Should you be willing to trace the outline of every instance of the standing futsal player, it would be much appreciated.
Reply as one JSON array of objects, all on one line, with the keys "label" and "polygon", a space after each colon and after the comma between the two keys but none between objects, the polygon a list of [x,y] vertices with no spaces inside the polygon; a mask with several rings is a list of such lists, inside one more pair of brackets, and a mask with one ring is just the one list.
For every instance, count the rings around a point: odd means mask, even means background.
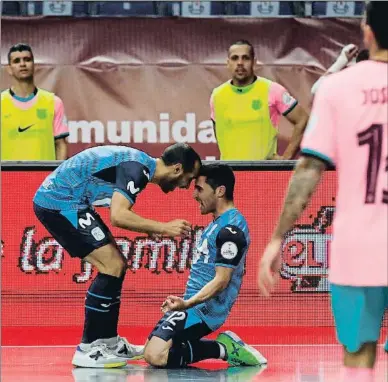
[{"label": "standing futsal player", "polygon": [[297,166],[290,184],[281,216],[271,241],[266,248],[259,271],[259,287],[264,295],[268,295],[278,279],[281,262],[280,252],[283,237],[292,227],[303,211],[316,187],[327,164],[335,164],[337,168],[338,184],[337,204],[331,253],[329,278],[331,283],[332,308],[339,342],[344,346],[344,359],[343,382],[372,382],[377,344],[384,312],[388,307],[388,243],[387,239],[388,223],[388,179],[387,175],[388,115],[388,2],[369,2],[366,7],[366,17],[363,23],[364,42],[370,53],[370,59],[329,77],[323,82],[315,97],[312,115],[302,145],[302,157]]},{"label": "standing futsal player", "polygon": [[229,166],[220,164],[203,166],[195,184],[194,197],[200,204],[201,214],[212,214],[215,218],[203,231],[197,251],[198,257],[194,257],[184,297],[168,296],[161,309],[165,314],[153,330],[146,345],[144,356],[146,361],[153,366],[172,368],[185,367],[189,364],[208,359],[224,359],[234,366],[266,364],[265,358],[253,348],[243,343],[239,337],[231,332],[222,333],[217,337],[217,341],[201,339],[223,325],[238,295],[243,279],[246,256],[250,243],[248,226],[244,216],[234,207],[233,198],[235,180],[233,172]]},{"label": "standing futsal player", "polygon": [[119,146],[101,146],[86,150],[66,161],[47,177],[38,190],[33,200],[35,214],[53,237],[67,250],[71,257],[77,257],[95,266],[99,272],[89,288],[85,301],[85,321],[82,342],[77,348],[72,361],[75,366],[86,367],[115,367],[124,366],[127,360],[142,356],[143,347],[134,347],[125,339],[118,336],[117,330],[122,286],[126,270],[126,260],[119,250],[110,231],[92,206],[110,206],[110,219],[113,226],[137,232],[141,232],[153,235],[184,236],[190,234],[191,226],[187,221],[177,220],[163,223],[144,218],[131,211],[136,199],[149,182],[157,184],[166,194],[176,188],[188,188],[193,178],[197,176],[201,165],[200,156],[187,144],[175,144],[166,149],[160,159],[155,159],[140,151],[131,148]]}]

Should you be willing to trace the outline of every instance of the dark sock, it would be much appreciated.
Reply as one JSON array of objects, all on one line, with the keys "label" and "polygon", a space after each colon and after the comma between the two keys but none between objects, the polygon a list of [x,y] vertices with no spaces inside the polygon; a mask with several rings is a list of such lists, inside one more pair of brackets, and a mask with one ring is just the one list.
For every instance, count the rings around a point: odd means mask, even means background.
[{"label": "dark sock", "polygon": [[184,367],[189,364],[195,363],[207,359],[220,359],[220,345],[218,342],[211,340],[194,340],[182,342],[172,346],[169,352],[169,355],[166,367],[175,368]]},{"label": "dark sock", "polygon": [[85,319],[82,343],[91,343],[97,339],[117,337],[117,330],[120,304],[121,292],[124,276],[120,278],[105,274],[99,273],[96,277],[88,290],[85,302]]}]

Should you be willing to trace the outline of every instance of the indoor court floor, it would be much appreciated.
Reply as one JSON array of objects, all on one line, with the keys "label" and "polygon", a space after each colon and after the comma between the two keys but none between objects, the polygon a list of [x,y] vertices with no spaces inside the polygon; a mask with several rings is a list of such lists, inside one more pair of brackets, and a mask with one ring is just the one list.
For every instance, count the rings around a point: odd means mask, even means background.
[{"label": "indoor court floor", "polygon": [[[74,349],[73,346],[60,346],[46,347],[28,346],[24,347],[10,346],[2,346],[1,382],[8,382],[134,382],[200,381],[225,382],[257,381],[268,382],[339,382],[341,359],[341,347],[337,345],[307,345],[283,344],[271,345],[254,345],[268,360],[267,368],[253,367],[227,367],[226,362],[216,361],[206,361],[198,363],[193,367],[185,369],[165,370],[148,367],[143,361],[129,362],[126,368],[105,370],[74,368],[70,365]],[[388,356],[379,345],[375,382],[388,382]]]}]

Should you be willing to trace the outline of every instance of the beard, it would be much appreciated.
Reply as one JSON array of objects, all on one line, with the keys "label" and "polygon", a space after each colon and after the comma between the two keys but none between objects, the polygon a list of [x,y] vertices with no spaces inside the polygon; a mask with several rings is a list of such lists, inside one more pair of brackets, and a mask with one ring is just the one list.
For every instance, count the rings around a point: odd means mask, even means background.
[{"label": "beard", "polygon": [[166,193],[172,192],[176,187],[176,185],[171,182],[166,181],[162,181],[159,185],[163,192]]}]

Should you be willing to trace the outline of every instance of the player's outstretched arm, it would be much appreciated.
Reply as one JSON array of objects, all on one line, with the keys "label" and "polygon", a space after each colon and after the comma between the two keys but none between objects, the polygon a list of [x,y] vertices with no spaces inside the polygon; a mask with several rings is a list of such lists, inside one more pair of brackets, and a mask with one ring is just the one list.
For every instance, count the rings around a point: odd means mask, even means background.
[{"label": "player's outstretched arm", "polygon": [[302,157],[298,162],[293,176],[290,182],[288,190],[279,221],[273,234],[271,241],[267,246],[260,263],[258,279],[259,289],[263,295],[268,296],[272,291],[279,278],[279,273],[281,265],[280,251],[283,238],[286,233],[291,229],[306,207],[313,193],[321,178],[322,174],[326,167],[326,163],[314,157]]},{"label": "player's outstretched arm", "polygon": [[142,217],[131,210],[133,204],[125,196],[119,192],[114,192],[112,198],[110,213],[110,219],[113,226],[137,232],[152,234],[157,234],[175,237],[176,236],[186,236],[190,235],[191,229],[190,223],[184,220],[177,219],[166,223],[156,221]]}]

